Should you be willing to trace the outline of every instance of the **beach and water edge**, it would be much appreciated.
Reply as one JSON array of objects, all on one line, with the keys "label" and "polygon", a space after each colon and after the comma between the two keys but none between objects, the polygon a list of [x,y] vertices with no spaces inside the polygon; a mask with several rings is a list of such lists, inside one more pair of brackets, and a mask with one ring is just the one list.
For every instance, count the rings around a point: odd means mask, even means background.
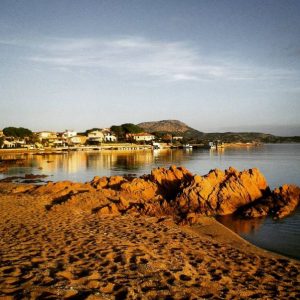
[{"label": "beach and water edge", "polygon": [[[116,207],[122,211],[122,207],[130,206],[129,199],[123,197],[116,198],[116,194],[108,189],[104,194],[109,198],[110,204],[105,206],[101,204],[102,190],[87,192],[87,185],[78,183],[49,183],[38,188],[33,185],[2,182],[0,186],[1,265],[0,272],[0,292],[3,299],[29,298],[34,299],[205,299],[299,299],[300,265],[299,261],[254,246],[211,217],[198,217],[196,224],[177,223],[172,215],[164,214],[154,206],[154,213],[131,209],[126,213],[119,213]],[[97,188],[104,184],[100,178],[90,183]],[[115,189],[117,177],[113,183],[109,178],[108,184]]]}]

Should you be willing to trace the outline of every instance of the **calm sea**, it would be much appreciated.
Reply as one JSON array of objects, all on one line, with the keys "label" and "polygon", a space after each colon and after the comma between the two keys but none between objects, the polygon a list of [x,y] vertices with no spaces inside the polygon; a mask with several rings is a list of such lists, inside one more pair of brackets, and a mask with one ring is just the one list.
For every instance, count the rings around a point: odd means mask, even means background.
[{"label": "calm sea", "polygon": [[[9,176],[17,176],[30,173],[50,175],[47,180],[57,181],[62,180],[82,181],[81,182],[89,181],[95,176],[129,175],[136,176],[148,173],[155,167],[168,167],[173,164],[180,166],[184,166],[192,172],[202,175],[206,174],[209,170],[216,168],[224,169],[232,166],[240,170],[256,167],[264,174],[271,188],[279,186],[285,183],[291,183],[300,185],[300,144],[268,144],[256,147],[231,148],[218,150],[165,150],[130,152],[72,152],[64,154],[54,155],[5,155],[5,158],[24,158],[25,162],[23,166],[10,168],[8,172],[0,175],[0,179]],[[270,218],[251,220],[243,220],[230,217],[220,218],[221,222],[235,231],[246,239],[263,248],[300,259],[300,207],[291,217],[278,221],[274,221]]]}]

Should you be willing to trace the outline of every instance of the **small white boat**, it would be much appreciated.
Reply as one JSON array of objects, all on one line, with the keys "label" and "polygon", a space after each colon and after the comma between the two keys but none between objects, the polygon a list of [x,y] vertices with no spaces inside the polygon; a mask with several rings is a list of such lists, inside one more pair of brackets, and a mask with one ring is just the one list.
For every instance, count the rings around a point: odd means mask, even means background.
[{"label": "small white boat", "polygon": [[155,142],[151,145],[153,145],[153,149],[156,150],[161,149],[161,147],[160,143],[155,143]]},{"label": "small white boat", "polygon": [[184,144],[183,147],[183,149],[192,149],[193,147],[193,146],[188,144]]}]

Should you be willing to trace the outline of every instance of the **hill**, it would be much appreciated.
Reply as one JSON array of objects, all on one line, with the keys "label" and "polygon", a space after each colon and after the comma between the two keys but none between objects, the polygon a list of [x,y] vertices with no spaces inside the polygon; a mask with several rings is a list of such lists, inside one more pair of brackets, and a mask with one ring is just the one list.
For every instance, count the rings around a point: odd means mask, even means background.
[{"label": "hill", "polygon": [[184,123],[178,120],[164,120],[160,121],[144,122],[137,125],[142,128],[146,131],[151,133],[155,133],[156,136],[161,137],[166,134],[171,134],[174,136],[178,135],[179,136],[183,136],[184,140],[187,141],[197,141],[204,137],[204,133],[190,127]]},{"label": "hill", "polygon": [[191,128],[184,123],[180,121],[176,120],[162,120],[160,121],[144,122],[137,125],[147,131],[152,132],[175,132],[179,133],[179,132],[183,133],[193,128]]},{"label": "hill", "polygon": [[216,132],[212,133],[206,133],[202,132],[190,127],[184,123],[178,120],[163,120],[161,121],[144,122],[137,125],[142,128],[147,132],[154,133],[158,136],[160,136],[166,133],[170,133],[174,135],[179,135],[183,136],[185,141],[188,141],[194,143],[202,143],[206,144],[211,141],[220,140],[224,142],[250,142],[277,143],[289,143],[293,142],[300,143],[300,136],[288,137],[275,136],[275,135],[257,132],[226,132],[220,133]]}]

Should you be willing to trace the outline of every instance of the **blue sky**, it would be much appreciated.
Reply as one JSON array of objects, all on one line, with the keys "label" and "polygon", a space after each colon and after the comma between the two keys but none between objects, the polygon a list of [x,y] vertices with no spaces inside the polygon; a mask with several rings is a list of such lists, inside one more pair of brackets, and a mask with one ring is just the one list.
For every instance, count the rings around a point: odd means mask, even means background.
[{"label": "blue sky", "polygon": [[284,135],[300,134],[300,1],[232,1],[193,1],[159,0],[145,1],[53,1],[28,1],[0,0],[0,127],[21,126],[37,130],[56,130],[73,129],[78,131],[93,127],[106,127],[127,122],[137,123],[145,121],[168,119],[178,119],[203,132],[222,131],[261,131]]}]

